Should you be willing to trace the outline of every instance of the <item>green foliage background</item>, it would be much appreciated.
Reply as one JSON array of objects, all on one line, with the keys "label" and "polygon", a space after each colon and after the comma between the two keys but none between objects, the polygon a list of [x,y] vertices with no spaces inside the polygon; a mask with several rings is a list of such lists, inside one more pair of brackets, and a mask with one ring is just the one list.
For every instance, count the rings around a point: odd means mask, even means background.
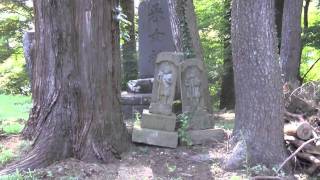
[{"label": "green foliage background", "polygon": [[[30,94],[29,81],[26,71],[26,67],[22,47],[22,33],[32,27],[33,11],[27,0],[0,0],[0,93],[13,94]],[[225,53],[224,46],[224,40],[229,38],[227,32],[229,26],[227,21],[231,20],[227,18],[228,8],[224,5],[231,0],[194,0],[195,8],[202,46],[204,54],[204,58],[208,73],[211,93],[214,97],[214,102],[218,102],[222,75],[223,75],[223,61]],[[308,71],[310,67],[316,60],[320,58],[320,9],[318,1],[311,1],[309,12],[309,28],[303,31],[303,41],[304,47],[302,52],[301,77]],[[320,61],[314,67],[307,75],[304,81],[320,80]],[[126,37],[126,32],[122,30],[121,43]],[[127,23],[121,23],[122,26],[127,26]]]},{"label": "green foliage background", "polygon": [[[308,18],[309,25],[308,29],[304,30],[302,37],[304,47],[302,53],[301,65],[300,72],[301,76],[305,75],[306,73],[310,68],[320,57],[320,7],[317,1],[311,1],[309,9],[309,13]],[[311,81],[319,81],[320,79],[320,62],[318,62],[307,75],[304,81],[306,82]]]},{"label": "green foliage background", "polygon": [[22,0],[18,1],[14,0],[0,0],[0,93],[13,94],[19,94],[28,95],[30,92],[29,78],[26,72],[26,67],[23,52],[22,44],[22,40],[23,32],[29,29],[30,27],[33,16],[33,11],[27,0]]}]

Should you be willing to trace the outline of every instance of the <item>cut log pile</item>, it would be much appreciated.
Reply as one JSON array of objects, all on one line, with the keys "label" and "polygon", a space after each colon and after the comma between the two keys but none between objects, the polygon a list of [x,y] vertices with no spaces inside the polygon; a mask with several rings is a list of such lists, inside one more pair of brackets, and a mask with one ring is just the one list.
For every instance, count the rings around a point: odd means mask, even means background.
[{"label": "cut log pile", "polygon": [[307,83],[296,89],[292,89],[292,91],[288,85],[284,85],[285,103],[286,111],[284,116],[285,120],[284,132],[285,136],[284,137],[286,144],[287,148],[292,155],[294,154],[294,159],[293,157],[295,167],[303,169],[306,173],[311,174],[320,173],[320,82],[311,82]]}]

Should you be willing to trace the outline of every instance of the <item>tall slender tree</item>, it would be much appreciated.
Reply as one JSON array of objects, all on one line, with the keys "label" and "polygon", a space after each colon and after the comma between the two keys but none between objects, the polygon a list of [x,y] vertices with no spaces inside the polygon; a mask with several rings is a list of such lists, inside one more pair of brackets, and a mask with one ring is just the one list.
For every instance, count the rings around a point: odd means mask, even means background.
[{"label": "tall slender tree", "polygon": [[246,158],[249,166],[252,165],[262,164],[271,167],[278,165],[286,159],[286,152],[283,137],[283,100],[282,91],[281,72],[276,51],[277,43],[275,29],[275,2],[263,0],[234,0],[232,6],[232,50],[235,80],[236,103],[235,114],[235,124],[234,133],[237,144],[234,149],[233,153],[227,161],[226,168],[239,168]]},{"label": "tall slender tree", "polygon": [[231,0],[224,0],[224,8],[226,13],[225,14],[223,23],[224,29],[223,35],[224,37],[224,66],[223,64],[224,69],[224,73],[222,77],[221,91],[220,102],[220,109],[226,108],[227,109],[234,109],[235,105],[235,101],[234,82],[233,63],[232,62],[231,39]]},{"label": "tall slender tree", "polygon": [[125,14],[127,22],[129,23],[123,23],[122,29],[121,30],[124,35],[122,47],[122,53],[123,75],[123,82],[127,82],[129,80],[136,79],[138,75],[137,68],[137,57],[136,46],[135,27],[135,23],[134,19],[135,15],[134,8],[134,0],[120,0],[120,5],[122,9],[123,14]]},{"label": "tall slender tree", "polygon": [[284,0],[284,5],[282,22],[281,45],[280,54],[282,69],[282,74],[283,72],[285,82],[289,82],[294,87],[298,87],[301,83],[300,70],[301,54],[302,50],[301,37],[301,14],[302,12],[303,0]]},{"label": "tall slender tree", "polygon": [[[170,19],[173,37],[177,52],[182,52],[185,54],[186,58],[190,58],[195,57],[203,61],[203,56],[202,47],[200,42],[200,38],[198,30],[195,12],[194,7],[193,0],[168,0],[169,4]],[[208,111],[212,113],[212,104],[210,98],[206,98],[206,106]],[[207,90],[206,95],[209,97],[208,81],[204,82],[205,89]]]},{"label": "tall slender tree", "polygon": [[95,161],[108,162],[116,157],[127,148],[128,144],[126,130],[121,116],[119,99],[120,85],[120,68],[119,31],[116,11],[118,0],[98,0],[94,1],[86,0],[71,0],[67,1],[61,0],[34,0],[36,36],[36,57],[33,63],[33,76],[34,80],[33,99],[34,105],[30,121],[35,123],[34,143],[31,150],[23,159],[1,171],[0,175],[20,169],[32,169],[46,166],[58,160],[71,157],[86,161]]}]

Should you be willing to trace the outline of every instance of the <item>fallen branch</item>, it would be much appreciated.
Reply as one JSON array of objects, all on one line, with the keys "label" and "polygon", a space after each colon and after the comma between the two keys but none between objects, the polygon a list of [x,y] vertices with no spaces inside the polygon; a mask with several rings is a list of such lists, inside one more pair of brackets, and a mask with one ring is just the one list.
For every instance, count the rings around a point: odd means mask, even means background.
[{"label": "fallen branch", "polygon": [[290,158],[293,158],[298,152],[304,148],[304,146],[305,146],[310,143],[316,140],[320,139],[320,137],[316,137],[318,138],[313,138],[309,140],[304,143],[293,153],[283,162],[277,170],[276,173],[280,173],[279,172],[288,161],[292,159]]},{"label": "fallen branch", "polygon": [[308,73],[312,70],[315,65],[320,61],[320,58],[316,60],[314,64],[313,62],[313,64],[305,74],[302,78],[302,82],[303,82]]}]

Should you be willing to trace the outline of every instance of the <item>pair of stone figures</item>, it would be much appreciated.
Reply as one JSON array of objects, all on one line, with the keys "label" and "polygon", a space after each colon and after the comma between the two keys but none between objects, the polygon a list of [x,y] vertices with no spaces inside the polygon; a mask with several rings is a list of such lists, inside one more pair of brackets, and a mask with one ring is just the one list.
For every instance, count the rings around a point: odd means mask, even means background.
[{"label": "pair of stone figures", "polygon": [[183,62],[183,55],[176,53],[171,53],[163,52],[158,55],[156,63],[155,74],[155,78],[153,87],[153,91],[150,109],[150,113],[155,113],[168,115],[172,114],[172,104],[175,96],[176,86],[180,87],[183,107],[184,112],[194,110],[201,108],[204,108],[203,93],[201,83],[201,79],[203,76],[203,66],[201,61],[196,59],[188,59]]},{"label": "pair of stone figures", "polygon": [[178,141],[178,133],[175,131],[176,127],[176,116],[172,111],[173,103],[177,87],[179,87],[181,93],[182,109],[183,113],[190,112],[192,116],[188,123],[189,126],[186,133],[190,138],[192,144],[200,144],[209,138],[209,140],[216,139],[218,134],[220,139],[223,139],[224,133],[221,134],[221,131],[213,129],[214,123],[212,115],[207,111],[205,101],[205,88],[203,83],[206,76],[204,74],[203,62],[197,59],[189,59],[183,60],[183,55],[179,53],[163,52],[158,54],[155,66],[155,78],[153,84],[151,104],[150,105],[149,110],[144,110],[142,116],[140,124],[135,123],[133,130],[132,140],[136,142],[160,146],[173,148],[177,147]]}]

